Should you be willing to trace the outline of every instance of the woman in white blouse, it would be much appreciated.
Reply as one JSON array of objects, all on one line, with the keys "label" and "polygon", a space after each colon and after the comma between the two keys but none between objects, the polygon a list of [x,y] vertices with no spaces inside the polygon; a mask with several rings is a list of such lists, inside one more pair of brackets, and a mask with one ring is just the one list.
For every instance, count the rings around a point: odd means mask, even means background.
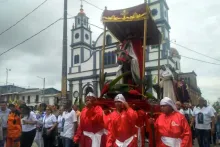
[{"label": "woman in white blouse", "polygon": [[57,120],[55,115],[53,114],[52,113],[52,109],[51,107],[47,107],[46,110],[46,114],[43,119],[43,133],[44,147],[53,147],[55,142],[56,128],[57,124]]},{"label": "woman in white blouse", "polygon": [[21,118],[22,129],[22,133],[20,143],[21,143],[20,146],[23,147],[31,147],[36,133],[36,125],[37,121],[35,113],[31,111],[29,107],[24,104],[23,103],[20,107],[22,119]]}]

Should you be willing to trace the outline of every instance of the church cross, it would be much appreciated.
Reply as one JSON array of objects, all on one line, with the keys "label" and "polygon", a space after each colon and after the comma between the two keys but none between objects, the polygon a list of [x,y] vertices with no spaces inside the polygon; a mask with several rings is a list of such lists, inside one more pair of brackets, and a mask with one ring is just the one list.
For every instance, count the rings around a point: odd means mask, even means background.
[{"label": "church cross", "polygon": [[126,10],[123,10],[121,14],[119,14],[123,16],[123,19],[127,18],[125,17],[130,13]]}]

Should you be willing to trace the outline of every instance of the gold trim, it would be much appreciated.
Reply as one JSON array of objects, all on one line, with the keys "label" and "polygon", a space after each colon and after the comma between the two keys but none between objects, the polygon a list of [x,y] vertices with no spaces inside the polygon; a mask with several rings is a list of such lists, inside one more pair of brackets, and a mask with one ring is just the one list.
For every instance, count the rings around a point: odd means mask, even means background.
[{"label": "gold trim", "polygon": [[129,13],[125,13],[128,11],[124,10],[123,13],[120,14],[124,16],[122,17],[118,17],[114,15],[107,17],[102,17],[103,22],[115,22],[130,21],[138,21],[146,19],[146,14],[148,13],[138,14],[135,12],[133,15],[129,16],[125,16]]}]

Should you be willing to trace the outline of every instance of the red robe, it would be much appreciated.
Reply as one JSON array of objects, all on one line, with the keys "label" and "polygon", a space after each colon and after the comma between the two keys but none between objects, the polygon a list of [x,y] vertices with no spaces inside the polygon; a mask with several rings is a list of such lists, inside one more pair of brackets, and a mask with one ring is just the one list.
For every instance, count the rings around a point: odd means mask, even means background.
[{"label": "red robe", "polygon": [[104,129],[105,132],[104,133],[106,141],[109,139],[110,135],[109,130],[110,132],[110,125],[111,119],[110,115],[112,114],[106,114],[108,115],[104,115],[103,118],[104,123],[104,127],[105,131]]},{"label": "red robe", "polygon": [[[86,107],[82,110],[80,117],[80,123],[75,136],[73,138],[74,142],[79,142],[81,147],[91,147],[92,143],[92,142],[91,138],[83,134],[83,131],[91,132],[95,134],[96,133],[103,130],[104,128],[103,115],[103,111],[101,107],[99,106],[94,106],[93,108],[89,109]],[[105,147],[106,141],[106,136],[104,135],[102,135],[101,140],[101,147]]]},{"label": "red robe", "polygon": [[137,110],[138,120],[137,118],[136,122],[137,136],[138,134],[139,129],[140,127],[141,141],[141,147],[145,147],[145,124],[146,116],[146,112],[142,110]]},{"label": "red robe", "polygon": [[125,111],[125,109],[123,112],[119,113],[116,111],[112,112],[111,116],[110,129],[110,137],[109,137],[107,142],[106,147],[118,147],[115,142],[117,140],[121,142],[123,142],[133,136],[135,137],[133,139],[128,146],[129,147],[137,147],[137,140],[136,129],[135,125],[137,118],[137,114],[133,109],[129,108]]},{"label": "red robe", "polygon": [[155,123],[156,137],[156,146],[159,147],[169,147],[162,142],[161,137],[163,136],[165,137],[178,138],[182,140],[181,145],[181,147],[192,147],[192,143],[191,130],[186,119],[184,118],[186,117],[178,112],[174,112],[168,116],[164,115],[166,114],[161,114],[157,119]]}]

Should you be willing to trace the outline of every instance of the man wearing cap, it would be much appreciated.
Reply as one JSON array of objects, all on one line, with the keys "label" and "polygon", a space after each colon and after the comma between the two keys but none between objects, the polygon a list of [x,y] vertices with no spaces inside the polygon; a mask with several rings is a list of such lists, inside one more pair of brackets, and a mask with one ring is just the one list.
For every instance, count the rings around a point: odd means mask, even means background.
[{"label": "man wearing cap", "polygon": [[137,118],[138,117],[136,112],[131,108],[129,107],[127,102],[122,94],[119,94],[114,98],[116,110],[113,113],[112,111],[111,117],[110,128],[109,130],[110,136],[107,141],[106,147],[119,147],[123,146],[130,147],[137,147],[137,134],[136,136],[137,130],[135,126]]},{"label": "man wearing cap", "polygon": [[[170,98],[166,97],[162,99],[160,103],[162,113],[157,119],[155,123],[154,122],[156,133],[156,146],[159,147],[192,147],[192,142],[191,131],[187,121],[184,115],[180,114],[177,109],[174,102],[170,99]],[[152,123],[155,121],[152,119],[150,119],[150,123]]]},{"label": "man wearing cap", "polygon": [[86,97],[86,98],[85,102],[86,106],[82,111],[80,117],[80,121],[79,126],[77,130],[76,134],[73,138],[73,141],[80,144],[80,147],[105,147],[106,141],[106,139],[104,133],[104,132],[103,111],[101,107],[95,105],[96,97],[93,93],[90,92]]}]

